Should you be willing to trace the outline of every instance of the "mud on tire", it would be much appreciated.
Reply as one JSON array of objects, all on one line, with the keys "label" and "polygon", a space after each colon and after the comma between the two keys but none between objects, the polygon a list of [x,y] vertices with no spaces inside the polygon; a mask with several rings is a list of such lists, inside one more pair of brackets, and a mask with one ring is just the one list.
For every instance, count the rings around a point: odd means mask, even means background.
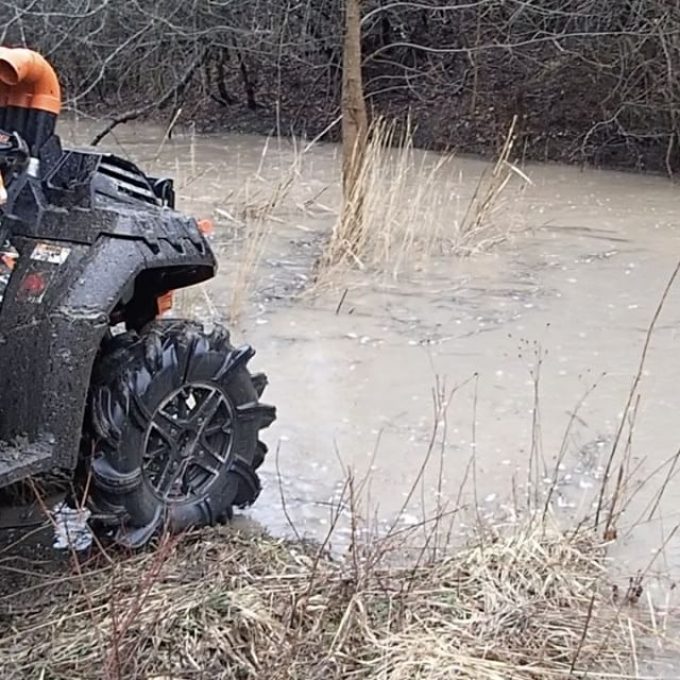
[{"label": "mud on tire", "polygon": [[229,519],[233,506],[242,507],[252,504],[260,493],[260,482],[256,472],[266,453],[266,446],[258,440],[259,431],[275,420],[275,408],[258,403],[267,381],[263,374],[251,375],[246,365],[255,353],[250,347],[233,348],[226,330],[219,326],[207,335],[200,324],[183,321],[164,321],[152,323],[141,335],[126,333],[107,341],[94,371],[86,427],[92,452],[89,457],[90,497],[95,514],[116,520],[118,541],[131,546],[143,545],[161,527],[174,531]]}]

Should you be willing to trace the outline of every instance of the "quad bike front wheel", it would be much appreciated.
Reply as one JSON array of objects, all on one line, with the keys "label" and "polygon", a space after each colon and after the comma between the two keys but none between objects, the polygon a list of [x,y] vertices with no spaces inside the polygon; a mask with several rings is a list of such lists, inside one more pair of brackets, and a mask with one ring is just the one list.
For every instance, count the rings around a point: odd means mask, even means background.
[{"label": "quad bike front wheel", "polygon": [[134,547],[145,544],[161,527],[175,532],[194,526],[210,524],[230,518],[233,506],[244,507],[253,503],[261,490],[256,470],[264,460],[266,446],[258,440],[260,430],[269,426],[275,417],[275,409],[258,402],[267,381],[263,374],[251,375],[246,366],[254,353],[250,347],[236,349],[230,344],[228,332],[219,326],[208,335],[199,324],[183,321],[156,321],[138,335],[133,332],[115,336],[106,343],[94,371],[87,426],[92,453],[89,457],[90,496],[95,515],[116,520],[118,542]]}]

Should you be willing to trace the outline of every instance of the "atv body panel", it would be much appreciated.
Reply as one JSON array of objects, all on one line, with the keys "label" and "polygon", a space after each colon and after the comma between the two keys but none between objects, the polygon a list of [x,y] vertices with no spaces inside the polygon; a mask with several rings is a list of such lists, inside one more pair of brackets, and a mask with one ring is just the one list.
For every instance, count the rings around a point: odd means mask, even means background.
[{"label": "atv body panel", "polygon": [[0,225],[0,248],[8,240],[18,254],[0,300],[0,486],[46,468],[75,468],[78,459],[82,425],[93,364],[104,338],[116,319],[133,327],[150,322],[157,312],[156,300],[165,293],[212,278],[218,264],[196,220],[175,211],[171,182],[150,178],[128,161],[92,150],[62,150],[56,135],[41,149],[38,173],[23,175],[8,187],[9,198]]}]

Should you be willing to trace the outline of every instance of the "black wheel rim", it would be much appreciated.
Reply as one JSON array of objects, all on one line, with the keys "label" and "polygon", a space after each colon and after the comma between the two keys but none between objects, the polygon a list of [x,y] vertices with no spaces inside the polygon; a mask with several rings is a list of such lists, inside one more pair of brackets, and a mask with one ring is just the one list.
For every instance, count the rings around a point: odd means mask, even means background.
[{"label": "black wheel rim", "polygon": [[190,502],[203,499],[224,470],[230,455],[233,433],[233,407],[225,394],[218,386],[202,383],[190,383],[172,393],[161,403],[154,413],[146,433],[142,468],[146,481],[156,497],[166,503],[177,503]]}]

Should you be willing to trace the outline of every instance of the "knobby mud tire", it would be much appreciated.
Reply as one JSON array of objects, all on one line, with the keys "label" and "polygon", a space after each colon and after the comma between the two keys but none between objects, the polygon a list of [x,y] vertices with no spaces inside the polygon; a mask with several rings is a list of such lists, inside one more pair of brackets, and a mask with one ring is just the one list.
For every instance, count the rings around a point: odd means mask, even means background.
[{"label": "knobby mud tire", "polygon": [[[235,348],[230,344],[228,331],[218,325],[208,334],[201,325],[193,322],[167,320],[154,322],[139,335],[133,332],[118,335],[106,341],[94,370],[86,426],[91,452],[89,456],[90,500],[95,515],[114,521],[117,527],[116,540],[133,548],[142,545],[161,529],[177,532],[194,526],[209,525],[231,518],[233,507],[245,507],[257,500],[261,487],[256,470],[264,460],[268,448],[259,439],[259,431],[269,426],[275,418],[275,409],[258,401],[268,381],[263,374],[251,375],[246,365],[255,353],[250,347]],[[165,413],[163,404],[173,395],[192,385],[202,385],[214,390],[229,416],[229,434],[226,438],[224,462],[216,465],[209,488],[199,497],[176,502],[160,497],[145,466],[145,456],[153,421]],[[199,442],[199,432],[193,441]]]}]

